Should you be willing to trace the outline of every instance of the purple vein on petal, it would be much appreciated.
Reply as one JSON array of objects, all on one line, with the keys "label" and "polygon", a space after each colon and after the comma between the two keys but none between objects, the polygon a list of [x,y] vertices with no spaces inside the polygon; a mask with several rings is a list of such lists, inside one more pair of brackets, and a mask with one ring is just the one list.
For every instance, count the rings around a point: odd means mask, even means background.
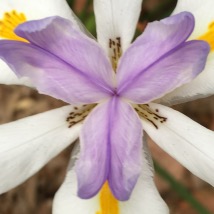
[{"label": "purple vein on petal", "polygon": [[195,78],[204,68],[209,51],[209,47],[207,43],[202,41],[191,41],[182,44],[177,50],[174,50],[159,60],[141,74],[137,75],[132,84],[131,84],[122,92],[121,96],[131,100],[136,103],[147,103],[162,96],[167,93],[182,85],[183,84],[188,82]]},{"label": "purple vein on petal", "polygon": [[194,79],[204,68],[209,51],[209,45],[203,41],[197,41],[185,42],[187,38],[192,32],[194,25],[194,19],[193,15],[187,12],[184,12],[160,21],[149,24],[144,32],[123,55],[119,64],[117,76],[118,84],[118,95],[119,95],[135,103],[147,103],[162,96],[180,86]]},{"label": "purple vein on petal", "polygon": [[2,40],[0,43],[0,58],[6,61],[13,71],[19,76],[26,76],[32,79],[34,84],[41,93],[47,94],[56,98],[64,100],[64,101],[72,104],[87,103],[93,103],[108,97],[111,96],[106,91],[102,90],[96,85],[92,82],[88,81],[91,80],[84,75],[74,69],[68,64],[63,61],[52,54],[36,46],[29,44],[16,41],[12,41]]},{"label": "purple vein on petal", "polygon": [[111,93],[112,93],[112,84],[113,72],[109,61],[105,53],[102,49],[97,42],[90,38],[82,32],[70,21],[57,16],[56,16],[38,20],[30,21],[25,23],[18,26],[15,31],[17,35],[22,37],[26,39],[31,43],[44,49],[49,52],[58,57],[82,73],[87,74],[87,78],[89,77],[93,77],[94,84],[98,85]]},{"label": "purple vein on petal", "polygon": [[143,32],[123,55],[119,64],[117,79],[118,79],[118,87],[119,93],[122,93],[129,85],[133,83],[133,78],[142,73],[152,65],[156,63],[160,58],[164,57],[167,53],[177,49],[181,44],[183,44],[192,32],[194,28],[194,18],[192,14],[187,12],[184,12],[177,15],[169,17],[160,21],[149,23],[144,32]]},{"label": "purple vein on petal", "polygon": [[110,150],[109,145],[109,131],[110,133],[109,127],[110,109],[111,111],[110,105],[110,101],[100,104],[89,114],[89,115],[86,119],[83,125],[80,135],[80,142],[81,148],[80,157],[75,168],[77,176],[78,182],[78,195],[80,198],[87,199],[92,197],[97,194],[107,178],[109,170],[109,160],[110,156],[109,151]]},{"label": "purple vein on petal", "polygon": [[136,113],[130,105],[122,101],[117,97],[113,97],[112,99],[96,107],[86,120],[80,136],[81,150],[80,158],[76,167],[76,169],[78,180],[78,195],[82,198],[89,198],[97,194],[105,181],[108,180],[111,189],[115,197],[119,200],[128,200],[133,189],[136,183],[141,170],[141,160],[142,138],[142,125]]},{"label": "purple vein on petal", "polygon": [[118,200],[123,201],[128,200],[137,181],[141,170],[142,170],[141,158],[142,144],[142,127],[141,123],[137,114],[132,107],[118,98],[112,101],[112,118],[110,126],[111,128],[110,144],[111,146],[111,155],[109,172],[108,177],[109,185],[114,195]]}]

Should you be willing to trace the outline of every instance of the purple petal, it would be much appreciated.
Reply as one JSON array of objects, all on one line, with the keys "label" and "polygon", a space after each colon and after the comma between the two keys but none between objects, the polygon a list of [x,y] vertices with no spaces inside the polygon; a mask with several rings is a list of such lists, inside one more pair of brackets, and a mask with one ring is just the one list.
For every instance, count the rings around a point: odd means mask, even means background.
[{"label": "purple petal", "polygon": [[124,87],[124,84],[127,84],[127,81],[131,83],[136,76],[141,73],[157,60],[158,60],[171,50],[175,49],[183,43],[188,38],[192,31],[194,27],[194,17],[190,14],[192,13],[184,12],[170,17],[169,17],[160,21],[156,21],[148,24],[144,32],[136,40],[127,51],[123,55],[119,64],[117,75],[118,83],[118,88]]},{"label": "purple petal", "polygon": [[106,55],[103,50],[96,41],[90,38],[84,34],[69,20],[60,17],[54,16],[56,17],[49,17],[44,19],[26,22],[20,25],[16,28],[15,33],[21,37],[25,38],[27,40],[31,43],[44,49],[58,57],[75,68],[95,78],[98,83],[108,88],[112,86],[113,82],[113,71],[110,63]]},{"label": "purple petal", "polygon": [[109,161],[110,157],[109,146],[109,137],[108,139],[109,129],[108,125],[110,103],[109,102],[102,104],[98,105],[87,118],[84,122],[83,128],[82,128],[80,136],[81,153],[75,169],[77,174],[78,182],[78,194],[80,198],[86,199],[90,198],[97,194],[100,189],[105,181],[106,181],[109,169]]},{"label": "purple petal", "polygon": [[108,180],[111,189],[115,197],[120,200],[128,200],[133,189],[137,181],[141,169],[142,125],[136,113],[130,105],[117,98],[114,98],[109,101],[96,107],[87,119],[84,124],[80,138],[81,144],[81,151],[80,158],[76,167],[76,170],[78,178],[78,185],[79,189],[78,194],[81,198],[89,198],[95,195],[100,189],[105,181]]},{"label": "purple petal", "polygon": [[147,103],[162,96],[183,84],[188,82],[195,78],[205,67],[206,59],[209,52],[209,47],[207,43],[202,41],[193,41],[185,43],[175,50],[167,54],[162,58],[147,68],[147,69],[140,73],[134,78],[132,83],[126,86],[126,85],[119,91],[120,95],[134,102],[139,103]]},{"label": "purple petal", "polygon": [[[93,76],[83,72],[67,63],[56,56],[42,49],[37,46],[26,43],[16,41],[12,41],[2,40],[0,43],[0,56],[11,68],[18,76],[26,76],[31,79],[33,84],[37,87],[40,92],[54,97],[60,99],[64,101],[72,104],[87,103],[93,103],[101,100],[110,96],[110,92],[101,85],[97,84],[96,80]],[[97,56],[97,60],[98,59],[102,61],[102,56]]]},{"label": "purple petal", "polygon": [[118,99],[112,102],[112,120],[110,126],[109,125],[111,136],[111,154],[110,171],[108,177],[109,185],[115,197],[121,201],[128,200],[135,185],[142,169],[142,155],[141,157],[142,149],[142,126],[137,114],[132,107],[128,104]]}]

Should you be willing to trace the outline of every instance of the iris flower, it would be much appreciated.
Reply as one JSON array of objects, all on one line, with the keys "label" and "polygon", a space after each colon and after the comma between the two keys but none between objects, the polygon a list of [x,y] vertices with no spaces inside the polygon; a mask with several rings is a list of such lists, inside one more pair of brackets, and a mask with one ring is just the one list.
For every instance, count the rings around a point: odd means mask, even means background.
[{"label": "iris flower", "polygon": [[[168,213],[168,209],[156,190],[153,179],[152,161],[146,144],[144,130],[154,141],[196,175],[214,186],[213,169],[214,133],[174,110],[158,103],[170,103],[184,101],[198,97],[198,92],[188,92],[186,96],[179,91],[192,86],[191,82],[201,83],[201,75],[207,71],[206,59],[212,55],[212,44],[209,36],[212,31],[208,29],[199,36],[194,31],[194,16],[188,12],[177,13],[179,9],[183,11],[185,7],[184,1],[180,0],[174,16],[148,24],[143,34],[130,44],[139,15],[142,1],[138,0],[115,1],[103,0],[95,0],[94,5],[97,27],[98,43],[92,38],[88,34],[72,13],[63,14],[68,8],[64,1],[58,1],[52,12],[59,16],[54,16],[38,20],[24,22],[38,17],[30,17],[23,13],[21,5],[28,5],[21,0],[18,5],[17,0],[10,3],[0,3],[7,7],[12,6],[13,11],[9,12],[1,23],[1,36],[8,40],[0,40],[0,58],[8,64],[2,76],[2,83],[18,84],[19,80],[11,76],[13,71],[20,79],[22,83],[37,89],[40,93],[47,94],[70,104],[66,106],[0,126],[0,193],[5,192],[21,183],[35,173],[50,160],[79,137],[80,141],[80,148],[76,147],[73,152],[66,178],[54,200],[53,213],[97,214],[156,213]],[[44,6],[37,1],[32,2],[25,8],[27,13],[31,3],[36,13]],[[21,23],[15,30],[15,35],[10,32],[12,20]],[[56,4],[47,0],[47,7]],[[210,0],[210,5],[204,6],[208,11],[212,4]],[[188,42],[188,37],[195,34],[197,37],[192,36]],[[204,90],[202,96],[206,96]]]}]

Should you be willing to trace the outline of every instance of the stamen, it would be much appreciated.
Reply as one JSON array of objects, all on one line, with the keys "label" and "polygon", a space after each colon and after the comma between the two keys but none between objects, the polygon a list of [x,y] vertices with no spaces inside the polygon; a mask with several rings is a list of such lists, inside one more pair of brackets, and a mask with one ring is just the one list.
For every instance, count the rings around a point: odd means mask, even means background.
[{"label": "stamen", "polygon": [[208,27],[208,31],[203,35],[198,38],[199,40],[203,40],[209,43],[211,50],[212,51],[214,51],[214,22],[212,22]]},{"label": "stamen", "polygon": [[10,12],[6,12],[3,17],[0,21],[0,37],[7,39],[22,41],[27,42],[26,40],[18,36],[14,33],[14,30],[18,25],[27,21],[26,16],[25,17],[24,13],[18,13],[14,10]]},{"label": "stamen", "polygon": [[101,210],[95,213],[98,214],[119,214],[119,204],[117,198],[116,200],[111,191],[109,187],[108,182],[106,182],[103,186],[100,193],[100,206]]},{"label": "stamen", "polygon": [[109,43],[110,53],[111,60],[114,71],[116,72],[117,66],[118,66],[118,62],[122,54],[121,39],[122,38],[118,37],[114,39],[109,39]]},{"label": "stamen", "polygon": [[74,109],[69,115],[66,120],[69,123],[68,128],[70,128],[76,124],[83,121],[93,109],[96,105],[97,104],[89,104],[91,105],[86,105],[78,106],[74,107]]},{"label": "stamen", "polygon": [[140,117],[140,118],[145,119],[151,123],[157,130],[158,128],[158,126],[161,122],[161,124],[166,122],[167,120],[167,118],[159,115],[159,110],[157,109],[155,109],[155,111],[152,110],[148,104],[140,105],[138,105],[134,104],[133,106],[136,111]]}]

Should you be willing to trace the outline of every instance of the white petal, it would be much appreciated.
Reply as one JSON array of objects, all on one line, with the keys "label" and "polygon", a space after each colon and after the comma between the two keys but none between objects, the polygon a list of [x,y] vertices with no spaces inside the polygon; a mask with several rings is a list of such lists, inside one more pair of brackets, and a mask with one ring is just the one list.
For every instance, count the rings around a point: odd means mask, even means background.
[{"label": "white petal", "polygon": [[214,94],[214,52],[211,52],[208,57],[206,65],[205,70],[198,75],[194,80],[189,83],[183,85],[170,93],[159,99],[156,102],[167,105],[173,105],[186,102],[193,100],[210,96]]},{"label": "white petal", "polygon": [[96,18],[97,32],[98,41],[103,47],[108,55],[110,55],[109,48],[110,39],[116,41],[118,46],[120,44],[116,38],[120,38],[121,42],[122,50],[124,52],[129,45],[133,37],[136,27],[137,22],[140,14],[142,1],[143,0],[96,0],[94,2],[94,9]]},{"label": "white petal", "polygon": [[[153,179],[153,168],[152,163],[148,163],[151,159],[149,153],[143,153],[143,166],[142,172],[140,177],[129,201],[123,202],[119,202],[119,214],[165,214],[169,213],[168,208],[165,203],[160,196],[155,186]],[[73,169],[76,159],[78,158],[79,146],[77,146],[74,150],[68,169],[68,173],[64,182],[58,191],[54,199],[53,210],[53,214],[69,214],[73,211],[75,211],[75,214],[94,214],[99,213],[100,209],[100,201],[99,194],[91,199],[85,200],[81,199],[77,197],[77,181],[75,173]]]},{"label": "white petal", "polygon": [[26,0],[1,0],[0,3],[0,17],[3,17],[4,12],[12,12],[10,11],[15,10],[19,13],[24,13],[28,21],[29,20],[38,19],[45,18],[45,17],[57,15],[62,17],[67,18],[73,21],[75,21],[75,19],[71,10],[66,2],[66,0],[38,0],[24,1]]},{"label": "white petal", "polygon": [[69,130],[66,120],[67,117],[72,110],[72,106],[66,106],[33,116],[3,125],[0,126],[0,167],[1,171],[0,176],[0,193],[3,193],[20,184],[44,166],[47,162],[58,154],[75,140],[77,139],[81,125],[79,123]]},{"label": "white petal", "polygon": [[164,150],[168,153],[183,165],[194,174],[200,178],[204,180],[214,186],[214,132],[203,127],[197,123],[193,121],[184,115],[170,108],[157,104],[149,104],[150,108],[159,115],[167,118],[166,122],[161,123],[156,121],[157,128],[151,123],[146,120],[143,120],[143,126],[145,130],[153,140],[155,142]]},{"label": "white petal", "polygon": [[66,0],[35,0],[28,1],[24,0],[1,0],[0,3],[0,20],[1,20],[6,12],[12,12],[14,9],[19,15],[19,13],[23,13],[26,17],[27,21],[32,20],[40,19],[52,16],[59,16],[70,20],[76,27],[84,32],[88,35],[91,36],[89,33],[78,18],[73,12],[69,6]]},{"label": "white petal", "polygon": [[[200,98],[203,98],[214,94],[214,54],[213,50],[214,46],[214,28],[212,26],[211,35],[209,42],[211,45],[211,51],[208,57],[207,63],[204,71],[194,80],[189,83],[184,85],[172,92],[168,94],[159,100],[157,101],[163,104],[172,105],[181,103],[186,102]],[[179,13],[183,11],[188,11],[194,14],[195,20],[195,28],[192,34],[189,39],[198,39],[202,36],[209,32],[209,27],[214,21],[214,15],[213,11],[214,5],[214,0],[208,0],[204,1],[202,0],[179,0],[173,14]]]}]

